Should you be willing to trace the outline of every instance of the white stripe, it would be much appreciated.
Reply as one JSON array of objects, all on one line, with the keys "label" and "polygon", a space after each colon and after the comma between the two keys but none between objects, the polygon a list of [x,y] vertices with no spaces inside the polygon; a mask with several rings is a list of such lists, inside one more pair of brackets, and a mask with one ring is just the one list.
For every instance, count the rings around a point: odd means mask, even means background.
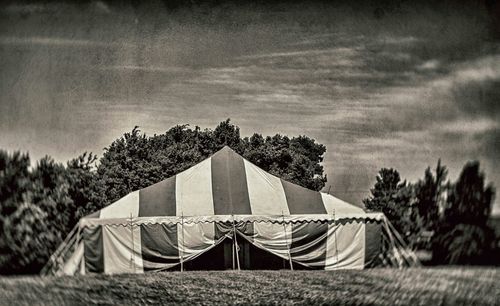
[{"label": "white stripe", "polygon": [[346,215],[354,214],[358,213],[362,214],[366,213],[362,209],[337,198],[331,195],[325,193],[321,193],[322,200],[326,210],[329,215],[333,215],[341,217],[341,216]]},{"label": "white stripe", "polygon": [[176,176],[176,212],[177,216],[199,216],[214,215],[214,208],[212,191],[211,170],[211,158],[206,160],[181,173]]},{"label": "white stripe", "polygon": [[249,162],[245,160],[244,161],[245,170],[249,196],[251,209],[253,215],[288,215],[290,214],[286,199],[285,193],[283,187],[279,178],[268,173]]},{"label": "white stripe", "polygon": [[86,274],[85,263],[85,259],[83,255],[81,262],[80,263],[80,275],[84,275]]},{"label": "white stripe", "polygon": [[365,253],[365,226],[364,222],[352,222],[354,223],[338,224],[330,224],[328,229],[327,242],[327,249],[325,265],[325,270],[346,269],[364,269]]},{"label": "white stripe", "polygon": [[179,252],[180,259],[185,261],[189,260],[193,257],[204,251],[215,243],[214,241],[215,233],[215,223],[191,223],[187,224],[177,223],[178,240]]},{"label": "white stripe", "polygon": [[109,218],[124,218],[137,217],[139,210],[139,191],[135,191],[118,200],[118,201],[102,209],[100,213],[100,219]]},{"label": "white stripe", "polygon": [[126,273],[143,273],[143,263],[141,251],[142,250],[140,226],[133,226],[133,233],[131,230],[130,226],[103,226],[103,244],[104,270],[105,274]]},{"label": "white stripe", "polygon": [[253,223],[254,229],[253,243],[282,258],[289,260],[289,249],[291,245],[292,241],[292,224],[289,223],[284,226],[283,224],[271,223],[256,222]]},{"label": "white stripe", "polygon": [[73,254],[71,256],[65,263],[63,269],[63,273],[66,275],[75,275],[77,271],[81,268],[81,263],[83,260],[84,250],[84,246],[83,242],[80,242],[77,247]]}]

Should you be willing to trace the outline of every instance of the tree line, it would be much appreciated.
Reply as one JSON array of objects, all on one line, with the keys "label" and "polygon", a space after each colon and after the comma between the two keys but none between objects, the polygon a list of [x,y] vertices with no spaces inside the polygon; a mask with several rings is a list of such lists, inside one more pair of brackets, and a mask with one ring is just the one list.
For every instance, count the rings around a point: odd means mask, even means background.
[{"label": "tree line", "polygon": [[491,212],[495,191],[491,184],[486,184],[484,172],[480,171],[480,163],[476,161],[466,162],[457,180],[453,182],[447,179],[448,170],[439,161],[433,173],[430,167],[425,170],[424,177],[413,184],[402,180],[398,171],[392,168],[382,168],[377,175],[375,184],[371,191],[371,195],[363,201],[367,209],[382,211],[402,235],[411,249],[418,250],[426,250],[432,252],[431,264],[498,264],[500,256],[498,247],[499,243],[494,231],[488,224]]},{"label": "tree line", "polygon": [[48,156],[41,159],[32,167],[27,153],[0,151],[0,266],[0,274],[37,273],[47,261],[50,255],[82,217],[100,209],[133,191],[146,187],[180,172],[200,162],[227,145],[248,160],[267,171],[284,179],[310,189],[321,190],[327,179],[321,164],[327,147],[306,136],[289,137],[278,134],[266,137],[256,133],[249,137],[241,138],[239,128],[227,120],[222,122],[213,129],[192,128],[187,125],[178,125],[159,135],[147,136],[137,127],[111,143],[100,158],[93,154],[85,153],[63,164],[56,162]]},{"label": "tree line", "polygon": [[[132,191],[143,188],[176,174],[198,163],[227,145],[252,163],[277,176],[307,188],[318,191],[324,187],[327,179],[321,164],[327,147],[306,136],[287,137],[282,135],[264,136],[256,133],[249,137],[241,137],[239,128],[227,120],[220,123],[213,129],[192,128],[188,125],[178,125],[159,135],[147,136],[137,127],[110,143],[100,158],[92,153],[85,153],[63,164],[47,156],[37,161],[32,167],[28,153],[0,151],[0,274],[37,273],[47,261],[49,257],[81,218],[110,204]],[[439,163],[433,173],[430,169],[425,170],[424,178],[415,183],[403,182],[397,170],[383,168],[379,173],[370,197],[363,201],[367,209],[383,211],[412,248],[432,250],[435,263],[468,264],[491,263],[495,238],[493,232],[487,225],[494,194],[493,186],[485,186],[484,175],[479,169],[479,162],[470,162],[465,165],[458,180],[452,184],[447,178],[447,169]],[[430,239],[423,241],[422,236],[426,233],[431,233]]]}]

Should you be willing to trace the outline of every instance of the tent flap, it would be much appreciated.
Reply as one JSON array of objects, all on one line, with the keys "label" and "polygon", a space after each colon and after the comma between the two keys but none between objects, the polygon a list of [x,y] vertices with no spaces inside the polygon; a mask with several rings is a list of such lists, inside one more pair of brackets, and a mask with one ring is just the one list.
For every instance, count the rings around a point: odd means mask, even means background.
[{"label": "tent flap", "polygon": [[[291,258],[292,262],[312,269],[363,269],[365,264],[366,230],[365,222],[299,222],[295,223],[245,222],[235,222],[165,224],[135,223],[128,226],[117,226],[101,225],[83,229],[86,236],[85,260],[87,264],[87,272],[103,272],[108,274],[121,273],[140,273],[147,271],[164,270],[192,260],[219,244],[227,237],[232,237],[235,233],[257,247],[286,260]],[[374,256],[372,247],[369,253]]]}]

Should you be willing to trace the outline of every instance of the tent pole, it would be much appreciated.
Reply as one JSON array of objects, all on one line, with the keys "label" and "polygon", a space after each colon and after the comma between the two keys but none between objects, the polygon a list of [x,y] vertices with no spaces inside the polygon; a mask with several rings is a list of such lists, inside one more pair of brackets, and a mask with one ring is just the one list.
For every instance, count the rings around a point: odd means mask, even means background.
[{"label": "tent pole", "polygon": [[287,246],[288,257],[289,261],[290,269],[291,271],[295,270],[293,268],[293,264],[290,249],[290,247],[288,243],[288,239],[287,234],[285,220],[283,210],[282,213],[282,217],[284,230],[286,246]]},{"label": "tent pole", "polygon": [[131,258],[131,264],[133,269],[133,273],[137,272],[136,271],[135,262],[135,257],[134,259],[135,254],[134,245],[133,225],[132,220],[132,214],[130,214],[130,220],[131,238],[132,249]]},{"label": "tent pole", "polygon": [[[334,234],[335,243],[336,259],[336,263],[337,265],[339,261],[338,258],[338,253],[337,236],[337,232],[335,229]],[[332,210],[333,214],[333,222],[335,226],[335,209]]]},{"label": "tent pole", "polygon": [[[233,245],[234,243],[234,248],[236,255],[236,260],[238,271],[240,271],[239,253],[238,250],[237,237],[235,223],[234,215],[232,215],[233,223],[233,228],[234,238]],[[234,263],[233,265],[233,270],[234,268]],[[233,258],[234,260],[234,255]]]},{"label": "tent pole", "polygon": [[183,257],[184,249],[184,223],[183,212],[181,212],[181,222],[182,240],[182,249],[180,250],[181,254],[180,267],[182,273],[184,269],[184,255]]}]

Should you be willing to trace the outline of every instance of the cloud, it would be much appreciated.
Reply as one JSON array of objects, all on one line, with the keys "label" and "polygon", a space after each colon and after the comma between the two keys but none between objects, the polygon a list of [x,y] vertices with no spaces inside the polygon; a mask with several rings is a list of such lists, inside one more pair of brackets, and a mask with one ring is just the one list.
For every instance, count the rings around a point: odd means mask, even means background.
[{"label": "cloud", "polygon": [[119,44],[107,42],[103,42],[90,40],[77,39],[73,39],[54,37],[44,37],[36,36],[28,37],[4,36],[0,38],[0,44],[7,45],[40,45],[62,47],[101,47],[122,46],[125,44]]},{"label": "cloud", "polygon": [[417,70],[434,70],[440,67],[440,61],[438,60],[434,59],[432,60],[428,60],[417,66]]},{"label": "cloud", "polygon": [[148,66],[126,65],[116,65],[114,66],[104,66],[99,68],[102,70],[110,70],[121,71],[144,72],[159,72],[174,73],[181,72],[190,71],[191,69],[184,67],[170,67],[152,66]]},{"label": "cloud", "polygon": [[452,133],[469,134],[479,134],[486,133],[500,129],[500,122],[486,118],[475,119],[475,120],[466,118],[468,119],[464,119],[445,122],[437,125],[432,129],[438,130],[444,132]]},{"label": "cloud", "polygon": [[500,120],[500,69],[499,72],[498,79],[475,80],[467,82],[459,83],[453,86],[452,91],[453,97],[457,107],[458,107],[467,115],[473,117],[486,117],[498,120]]}]

